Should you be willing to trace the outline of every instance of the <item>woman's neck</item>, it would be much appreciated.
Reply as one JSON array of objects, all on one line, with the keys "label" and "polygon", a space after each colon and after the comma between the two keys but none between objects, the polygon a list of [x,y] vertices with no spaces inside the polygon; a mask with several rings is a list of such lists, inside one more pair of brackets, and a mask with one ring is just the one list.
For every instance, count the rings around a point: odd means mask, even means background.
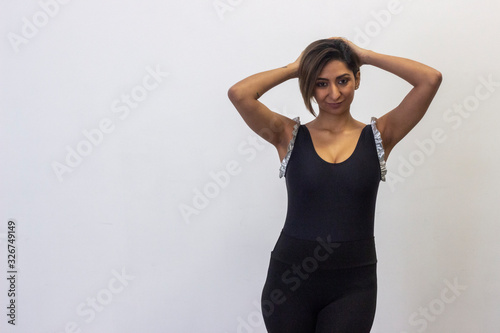
[{"label": "woman's neck", "polygon": [[309,123],[311,127],[321,130],[326,130],[333,133],[340,133],[360,126],[360,122],[353,118],[349,111],[340,115],[334,115],[326,113],[320,111],[319,115],[315,119]]}]

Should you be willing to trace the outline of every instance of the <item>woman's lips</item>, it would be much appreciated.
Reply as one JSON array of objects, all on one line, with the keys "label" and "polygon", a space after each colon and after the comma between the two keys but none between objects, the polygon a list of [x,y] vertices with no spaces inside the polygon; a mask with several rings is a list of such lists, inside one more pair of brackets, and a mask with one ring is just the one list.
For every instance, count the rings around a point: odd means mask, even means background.
[{"label": "woman's lips", "polygon": [[343,102],[338,102],[340,103],[327,103],[330,107],[334,108],[338,108],[341,104]]}]

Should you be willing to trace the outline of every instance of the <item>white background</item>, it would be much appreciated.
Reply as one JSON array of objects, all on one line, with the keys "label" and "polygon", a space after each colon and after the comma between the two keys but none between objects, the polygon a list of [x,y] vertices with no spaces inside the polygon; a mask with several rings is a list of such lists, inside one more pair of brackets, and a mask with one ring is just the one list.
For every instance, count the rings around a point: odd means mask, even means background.
[{"label": "white background", "polygon": [[[500,71],[498,59],[499,3],[493,0],[393,1],[267,1],[213,0],[199,1],[46,1],[1,2],[0,140],[1,144],[0,205],[0,332],[265,332],[258,304],[267,269],[269,255],[283,225],[286,211],[285,179],[278,179],[279,159],[273,146],[259,141],[229,102],[226,89],[244,77],[291,63],[312,40],[340,35],[374,51],[415,59],[443,72],[444,81],[424,120],[393,150],[388,161],[389,179],[380,186],[376,216],[379,292],[374,332],[414,332],[497,333],[500,326],[500,260],[498,112],[500,104]],[[355,118],[366,123],[396,106],[411,88],[406,82],[377,68],[363,66],[361,85],[351,109]],[[312,120],[301,100],[296,79],[269,91],[262,99],[270,108],[291,118],[300,115],[302,123]],[[17,222],[16,326],[7,323],[7,221]],[[65,159],[78,149],[87,156],[73,157],[72,168]],[[137,99],[126,114],[125,95]],[[108,133],[96,132],[102,122]],[[160,71],[155,82],[149,71]],[[83,134],[93,132],[93,144]],[[448,284],[460,285],[454,292]]]}]

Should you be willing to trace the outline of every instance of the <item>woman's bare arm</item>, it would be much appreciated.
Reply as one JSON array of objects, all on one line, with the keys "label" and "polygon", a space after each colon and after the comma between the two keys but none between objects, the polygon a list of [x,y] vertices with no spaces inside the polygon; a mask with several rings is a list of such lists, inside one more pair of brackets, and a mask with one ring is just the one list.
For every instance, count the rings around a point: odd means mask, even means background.
[{"label": "woman's bare arm", "polygon": [[249,127],[255,132],[277,148],[281,159],[286,153],[286,147],[291,136],[291,132],[296,121],[272,111],[263,104],[258,99],[270,89],[289,79],[297,77],[297,73],[298,65],[300,61],[300,57],[296,61],[284,67],[271,70],[255,74],[240,81],[231,87],[228,92],[228,97]]},{"label": "woman's bare arm", "polygon": [[404,137],[408,134],[413,127],[421,120],[433,99],[442,81],[442,74],[435,69],[419,62],[404,58],[377,53],[373,51],[362,49],[350,42],[348,42],[358,55],[362,64],[371,65],[380,68],[396,75],[410,83],[413,87],[397,107],[377,119],[377,127],[381,134],[386,154],[386,158],[395,145]]}]

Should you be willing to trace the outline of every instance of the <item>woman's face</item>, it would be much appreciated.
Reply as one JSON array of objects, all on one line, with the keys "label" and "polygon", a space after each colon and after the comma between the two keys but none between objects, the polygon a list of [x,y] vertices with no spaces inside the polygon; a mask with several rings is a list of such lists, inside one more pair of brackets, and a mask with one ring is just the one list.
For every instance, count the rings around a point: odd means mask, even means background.
[{"label": "woman's face", "polygon": [[359,70],[355,78],[352,71],[347,66],[345,63],[339,60],[332,60],[326,64],[316,80],[314,92],[314,97],[319,106],[320,112],[325,112],[335,114],[340,114],[345,112],[349,112],[351,103],[353,102],[355,88],[359,80]]}]

